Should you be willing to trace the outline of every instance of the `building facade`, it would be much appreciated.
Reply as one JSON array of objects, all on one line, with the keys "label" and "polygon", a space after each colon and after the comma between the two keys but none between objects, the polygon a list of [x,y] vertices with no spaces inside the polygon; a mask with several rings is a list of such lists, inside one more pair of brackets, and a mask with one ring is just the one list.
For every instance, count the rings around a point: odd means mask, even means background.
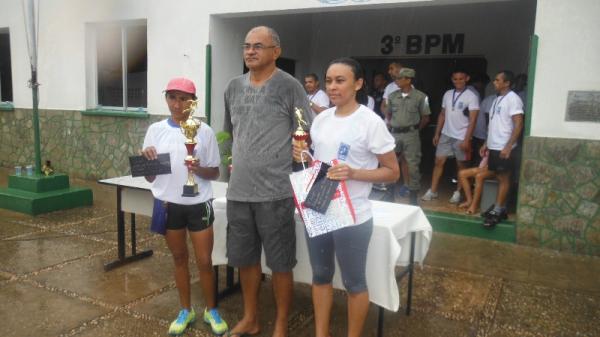
[{"label": "building facade", "polygon": [[[503,68],[529,75],[526,126],[517,194],[516,242],[600,256],[600,74],[599,2],[595,0],[431,0],[427,1],[357,0],[271,0],[204,2],[188,0],[173,2],[154,0],[109,0],[103,1],[49,0],[38,2],[40,110],[42,160],[51,160],[57,170],[73,176],[92,180],[128,174],[128,156],[138,153],[147,125],[168,115],[162,92],[167,81],[174,76],[187,76],[196,82],[203,111],[216,131],[221,130],[223,123],[223,92],[229,79],[242,73],[241,45],[248,29],[257,25],[270,25],[280,33],[283,51],[281,67],[300,79],[308,72],[323,74],[329,61],[340,56],[353,56],[366,66],[368,78],[384,70],[387,63],[395,59],[417,69],[419,83],[428,91],[435,111],[447,80],[449,67],[459,65],[492,76]],[[30,164],[33,160],[30,75],[27,41],[22,2],[18,0],[0,0],[0,87],[2,95],[0,106],[0,167]]]}]

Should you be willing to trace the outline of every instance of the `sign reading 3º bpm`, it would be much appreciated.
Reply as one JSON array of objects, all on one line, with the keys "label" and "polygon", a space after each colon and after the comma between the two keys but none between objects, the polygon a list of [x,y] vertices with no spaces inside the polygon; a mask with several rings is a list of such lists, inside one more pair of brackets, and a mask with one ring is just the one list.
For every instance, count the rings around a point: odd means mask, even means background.
[{"label": "sign reading 3\u00ba bpm", "polygon": [[464,49],[465,35],[464,33],[459,33],[455,34],[436,34],[414,35],[408,35],[403,39],[400,35],[393,36],[389,34],[383,36],[380,41],[382,45],[380,52],[385,55],[391,54],[395,48],[401,48],[400,50],[404,49],[405,54],[410,55],[423,54],[427,55],[432,53],[437,54],[462,54]]}]

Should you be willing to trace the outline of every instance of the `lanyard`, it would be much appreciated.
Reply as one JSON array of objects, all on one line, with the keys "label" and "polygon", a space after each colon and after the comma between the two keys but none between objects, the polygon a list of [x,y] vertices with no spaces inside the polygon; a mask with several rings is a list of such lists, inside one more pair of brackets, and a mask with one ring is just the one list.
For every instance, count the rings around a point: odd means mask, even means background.
[{"label": "lanyard", "polygon": [[499,96],[494,100],[492,108],[492,114],[490,118],[490,119],[494,119],[493,118],[496,112],[496,108],[497,106],[499,107],[502,101],[508,94],[507,92],[507,94],[503,96]]},{"label": "lanyard", "polygon": [[455,88],[453,92],[452,103],[452,109],[454,110],[456,102],[457,102],[460,97],[467,89],[465,88],[463,88],[463,92],[462,90],[455,98],[456,90]]}]

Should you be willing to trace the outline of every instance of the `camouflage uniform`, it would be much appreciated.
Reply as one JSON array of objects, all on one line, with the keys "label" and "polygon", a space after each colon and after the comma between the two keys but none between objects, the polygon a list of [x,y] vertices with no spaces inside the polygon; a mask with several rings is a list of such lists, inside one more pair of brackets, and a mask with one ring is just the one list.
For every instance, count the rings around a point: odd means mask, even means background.
[{"label": "camouflage uniform", "polygon": [[396,142],[396,152],[403,154],[408,164],[409,178],[408,188],[412,191],[418,191],[420,188],[420,175],[419,168],[421,157],[421,145],[419,133],[419,126],[422,116],[426,116],[431,114],[427,96],[422,92],[413,88],[406,97],[402,97],[402,91],[398,90],[392,93],[389,98],[389,107],[391,114],[391,130]]}]

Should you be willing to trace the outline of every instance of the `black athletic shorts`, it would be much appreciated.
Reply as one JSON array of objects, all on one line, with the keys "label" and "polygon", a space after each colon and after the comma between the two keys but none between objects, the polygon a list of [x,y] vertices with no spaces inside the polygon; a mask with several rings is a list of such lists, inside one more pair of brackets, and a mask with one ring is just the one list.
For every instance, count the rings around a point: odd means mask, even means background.
[{"label": "black athletic shorts", "polygon": [[511,151],[511,156],[507,159],[500,158],[500,151],[494,150],[489,150],[488,168],[490,171],[501,172],[512,172],[514,167],[515,159],[515,150]]},{"label": "black athletic shorts", "polygon": [[214,213],[211,201],[207,201],[199,204],[189,205],[184,205],[172,203],[167,203],[167,219],[166,228],[169,230],[175,230],[187,228],[190,231],[200,231],[206,229],[212,225],[214,221]]}]

